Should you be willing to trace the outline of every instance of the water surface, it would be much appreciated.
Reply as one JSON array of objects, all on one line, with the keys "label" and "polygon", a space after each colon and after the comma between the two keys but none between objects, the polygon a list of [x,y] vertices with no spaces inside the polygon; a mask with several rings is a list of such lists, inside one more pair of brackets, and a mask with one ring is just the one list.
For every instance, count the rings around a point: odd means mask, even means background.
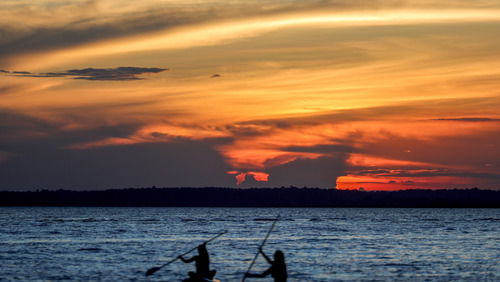
[{"label": "water surface", "polygon": [[[500,209],[375,209],[341,208],[108,208],[1,207],[0,212],[0,280],[61,280],[182,281],[195,266],[177,261],[149,277],[143,276],[149,268],[161,265],[223,231],[229,232],[208,245],[212,266],[217,272],[216,278],[222,281],[239,281],[249,265],[275,217],[279,214],[280,218],[263,250],[271,256],[276,249],[284,251],[289,273],[289,281],[417,281],[430,280],[434,281],[467,280],[500,281]],[[251,272],[263,272],[268,266],[261,256]],[[272,281],[272,279],[250,279],[246,281]]]}]

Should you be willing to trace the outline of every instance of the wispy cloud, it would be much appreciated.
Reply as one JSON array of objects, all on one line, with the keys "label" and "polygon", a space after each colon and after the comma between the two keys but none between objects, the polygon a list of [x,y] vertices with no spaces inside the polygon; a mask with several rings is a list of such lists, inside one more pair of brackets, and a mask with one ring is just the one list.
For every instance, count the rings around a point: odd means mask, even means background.
[{"label": "wispy cloud", "polygon": [[117,81],[140,80],[145,78],[138,77],[143,74],[154,73],[159,73],[168,70],[164,68],[153,68],[131,67],[119,67],[115,68],[96,68],[74,69],[61,72],[39,73],[34,73],[23,71],[15,71],[11,72],[7,71],[3,71],[3,73],[10,74],[17,76],[40,77],[70,77],[74,79],[94,80],[103,81]]},{"label": "wispy cloud", "polygon": [[141,2],[124,0],[88,1],[21,1],[1,1],[0,6],[0,33],[2,37],[0,44],[0,62],[14,54],[28,53],[61,49],[99,41],[171,29],[179,27],[238,18],[308,10],[329,7],[338,9],[353,5],[344,3],[344,1],[313,1],[299,2],[292,0],[281,1],[277,3],[265,1],[236,1],[228,3],[227,1],[158,1],[146,0]]},{"label": "wispy cloud", "polygon": [[[402,23],[400,22],[455,20],[491,20],[498,17],[497,13],[490,11],[497,7],[489,1],[463,1],[459,0],[436,3],[432,1],[391,1],[359,1],[329,0],[303,1],[287,0],[276,3],[267,1],[205,1],[143,1],[139,2],[110,0],[104,1],[94,1],[44,1],[24,1],[0,3],[0,33],[2,37],[0,44],[0,63],[8,64],[16,55],[55,51],[111,40],[130,37],[137,39],[148,34],[173,31],[180,28],[198,27],[233,21],[230,25],[225,24],[221,27],[234,35],[216,36],[230,39],[248,34],[247,29],[267,30],[272,27],[321,22],[332,22],[336,25],[342,22],[371,22],[375,17],[377,21]],[[460,10],[475,9],[480,11],[465,14],[448,11],[432,14],[425,12],[431,9],[441,10],[450,7]],[[338,14],[354,12],[360,10],[367,12],[375,12],[374,16],[364,17],[358,14],[353,18],[347,19],[343,16],[336,18]],[[228,29],[243,20],[257,23],[238,28]],[[408,10],[409,14],[392,15],[399,10]],[[203,41],[197,34],[195,39],[191,40],[199,44]],[[377,17],[379,11],[392,11]],[[167,46],[171,39],[167,39],[163,46]],[[215,37],[212,29],[210,36]],[[419,14],[413,10],[422,10]],[[147,35],[144,41],[150,41]],[[216,39],[210,38],[210,43]],[[278,18],[281,20],[269,20]]]},{"label": "wispy cloud", "polygon": [[448,121],[467,122],[500,122],[500,119],[489,118],[477,117],[469,117],[467,118],[446,118],[432,119],[430,120],[439,121]]}]

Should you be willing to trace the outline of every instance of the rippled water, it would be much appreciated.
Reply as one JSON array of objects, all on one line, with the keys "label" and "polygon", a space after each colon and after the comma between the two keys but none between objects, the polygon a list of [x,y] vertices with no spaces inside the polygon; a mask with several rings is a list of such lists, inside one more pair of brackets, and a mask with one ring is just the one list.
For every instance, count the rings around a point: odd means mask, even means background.
[{"label": "rippled water", "polygon": [[[181,281],[195,266],[177,261],[148,277],[143,276],[149,268],[160,265],[225,230],[229,232],[208,245],[212,266],[217,272],[216,278],[222,281],[240,281],[272,223],[269,219],[281,216],[263,250],[270,255],[278,248],[285,253],[290,281],[409,281],[431,280],[436,281],[464,280],[473,281],[500,281],[500,209],[366,209],[258,208],[58,208],[0,207],[0,280],[38,280]],[[258,272],[266,270],[267,264],[261,256],[251,270]],[[272,279],[250,279],[246,281],[272,281]]]}]

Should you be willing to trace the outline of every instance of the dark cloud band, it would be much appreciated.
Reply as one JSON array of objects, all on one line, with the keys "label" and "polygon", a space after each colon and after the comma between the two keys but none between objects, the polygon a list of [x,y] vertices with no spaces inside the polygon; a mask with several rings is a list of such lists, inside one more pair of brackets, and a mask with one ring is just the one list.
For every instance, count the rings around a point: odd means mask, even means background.
[{"label": "dark cloud band", "polygon": [[475,117],[473,118],[447,118],[433,119],[431,120],[438,121],[450,121],[467,122],[499,122],[500,120],[500,119],[485,118]]},{"label": "dark cloud band", "polygon": [[4,73],[16,76],[41,77],[70,77],[74,79],[94,80],[101,81],[117,81],[140,80],[145,78],[138,77],[143,74],[154,73],[159,73],[168,70],[164,68],[153,68],[131,67],[118,67],[116,68],[96,68],[74,69],[62,72],[40,73],[33,73],[22,71],[17,71],[11,72],[2,70],[2,73]]}]

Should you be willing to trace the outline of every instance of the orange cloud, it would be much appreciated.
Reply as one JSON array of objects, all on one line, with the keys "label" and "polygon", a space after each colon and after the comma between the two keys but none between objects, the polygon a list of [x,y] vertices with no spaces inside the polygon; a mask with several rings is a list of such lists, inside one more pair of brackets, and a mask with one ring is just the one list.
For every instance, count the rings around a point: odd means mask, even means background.
[{"label": "orange cloud", "polygon": [[385,168],[404,167],[438,167],[440,166],[430,163],[417,162],[406,160],[398,160],[388,159],[361,154],[351,154],[347,161],[346,161],[350,166],[355,167],[381,167]]},{"label": "orange cloud", "polygon": [[93,142],[78,144],[68,147],[75,149],[85,149],[97,147],[136,144],[140,143],[163,142],[171,142],[180,139],[197,140],[201,140],[213,138],[228,137],[226,133],[216,130],[208,128],[196,127],[186,127],[164,124],[159,124],[157,125],[148,125],[138,130],[132,135],[125,138],[109,138]]},{"label": "orange cloud", "polygon": [[268,180],[269,174],[262,172],[257,172],[251,171],[247,172],[231,171],[226,172],[229,174],[235,174],[235,178],[237,179],[237,183],[235,184],[239,185],[245,181],[246,180],[246,176],[249,175],[253,176],[256,181],[262,181],[267,182]]}]

